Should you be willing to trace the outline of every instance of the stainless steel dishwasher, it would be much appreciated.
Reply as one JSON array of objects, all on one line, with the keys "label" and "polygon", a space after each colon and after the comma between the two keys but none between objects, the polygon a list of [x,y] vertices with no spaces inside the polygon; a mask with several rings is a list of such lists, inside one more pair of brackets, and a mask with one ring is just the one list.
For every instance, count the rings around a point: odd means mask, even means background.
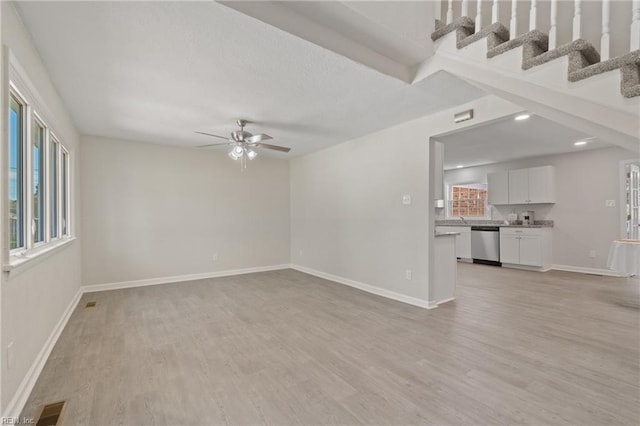
[{"label": "stainless steel dishwasher", "polygon": [[500,259],[500,245],[499,226],[471,226],[471,256],[474,263],[478,263],[501,266]]}]

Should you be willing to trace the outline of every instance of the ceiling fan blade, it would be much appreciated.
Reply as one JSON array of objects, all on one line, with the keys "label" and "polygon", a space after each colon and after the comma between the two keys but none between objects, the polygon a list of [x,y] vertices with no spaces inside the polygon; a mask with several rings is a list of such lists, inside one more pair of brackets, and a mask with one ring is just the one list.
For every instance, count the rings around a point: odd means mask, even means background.
[{"label": "ceiling fan blade", "polygon": [[230,138],[221,136],[208,133],[205,132],[195,131],[195,133],[209,136],[213,137],[222,138],[220,139],[230,140],[228,139]]},{"label": "ceiling fan blade", "polygon": [[250,143],[258,143],[262,141],[273,139],[274,138],[266,134],[257,134],[259,135],[254,135],[250,137],[245,139],[245,142]]},{"label": "ceiling fan blade", "polygon": [[261,143],[255,143],[250,145],[250,146],[255,147],[269,149],[284,152],[288,152],[292,149],[291,148]]},{"label": "ceiling fan blade", "polygon": [[197,148],[202,148],[216,146],[230,145],[233,143],[227,142],[225,143],[219,143],[203,145],[197,146]]}]

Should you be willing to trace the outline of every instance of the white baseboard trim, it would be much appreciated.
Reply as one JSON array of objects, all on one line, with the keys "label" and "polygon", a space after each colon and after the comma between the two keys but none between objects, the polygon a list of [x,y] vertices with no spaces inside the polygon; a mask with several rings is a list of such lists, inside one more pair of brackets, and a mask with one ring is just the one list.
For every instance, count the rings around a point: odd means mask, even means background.
[{"label": "white baseboard trim", "polygon": [[387,298],[412,305],[427,309],[431,309],[433,307],[427,301],[398,293],[396,292],[342,277],[319,271],[309,268],[293,264],[289,268],[311,275],[352,287],[370,293]]},{"label": "white baseboard trim", "polygon": [[291,268],[289,264],[283,264],[281,265],[275,265],[259,267],[246,268],[234,270],[218,271],[204,273],[165,277],[137,280],[103,284],[85,285],[82,288],[84,293],[138,287],[189,281],[246,274],[260,272],[264,272]]},{"label": "white baseboard trim", "polygon": [[17,418],[21,413],[49,357],[62,332],[75,309],[83,293],[82,286],[68,305],[62,316],[56,325],[25,376],[2,416],[5,418]]},{"label": "white baseboard trim", "polygon": [[540,267],[524,265],[502,263],[502,267],[505,268],[516,269],[528,271],[539,272],[547,272],[551,270],[553,268],[550,266]]},{"label": "white baseboard trim", "polygon": [[612,270],[597,268],[582,267],[566,265],[558,265],[554,264],[550,269],[561,271],[581,273],[594,275],[598,275],[616,277],[625,277],[617,272]]},{"label": "white baseboard trim", "polygon": [[445,299],[441,301],[437,302],[437,306],[445,303],[450,302],[455,300],[455,297],[450,297],[452,298]]}]

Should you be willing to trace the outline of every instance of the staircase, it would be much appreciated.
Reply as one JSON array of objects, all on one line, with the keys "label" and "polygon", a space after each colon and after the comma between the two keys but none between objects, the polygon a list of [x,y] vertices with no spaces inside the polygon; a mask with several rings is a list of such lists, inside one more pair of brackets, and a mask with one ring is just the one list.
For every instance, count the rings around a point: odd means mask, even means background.
[{"label": "staircase", "polygon": [[[414,85],[443,69],[492,94],[515,104],[535,114],[582,131],[607,142],[640,153],[640,0],[615,2],[613,31],[609,31],[609,0],[588,3],[587,11],[591,14],[582,15],[582,1],[532,1],[449,0],[441,2],[447,15],[436,12],[435,30],[432,35],[434,54],[415,69]],[[593,10],[601,8],[603,14],[594,21]],[[482,23],[490,14],[491,20],[486,26]],[[540,11],[545,20],[536,18]],[[474,6],[478,12],[472,20]],[[531,4],[529,10],[522,6]],[[541,11],[541,5],[548,8]],[[508,27],[501,22],[509,22]]]},{"label": "staircase", "polygon": [[436,24],[436,30],[431,36],[434,41],[451,32],[456,31],[457,46],[459,49],[486,37],[487,42],[487,59],[492,58],[518,47],[523,46],[522,69],[527,70],[567,55],[569,59],[567,81],[576,82],[606,72],[619,69],[621,78],[620,91],[625,98],[640,96],[640,50],[636,50],[622,56],[602,61],[596,48],[589,42],[583,39],[577,39],[549,51],[547,35],[535,29],[512,39],[509,38],[509,30],[500,23],[495,23],[476,32],[474,21],[467,17],[460,17],[450,24],[444,25],[438,20]]}]

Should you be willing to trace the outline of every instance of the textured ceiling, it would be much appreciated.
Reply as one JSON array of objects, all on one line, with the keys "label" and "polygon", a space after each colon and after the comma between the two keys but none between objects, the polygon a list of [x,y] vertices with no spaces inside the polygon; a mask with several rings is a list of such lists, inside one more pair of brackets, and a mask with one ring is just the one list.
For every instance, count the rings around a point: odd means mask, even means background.
[{"label": "textured ceiling", "polygon": [[290,154],[272,154],[284,158],[304,154],[408,120],[480,98],[483,92],[444,72],[413,86],[214,2],[25,2],[17,5],[51,76],[81,133],[183,146],[200,145],[214,140],[192,133],[197,130],[225,135],[235,129],[234,119],[245,118],[256,122],[246,129],[255,133],[265,132],[275,137],[275,143],[293,148]]},{"label": "textured ceiling", "polygon": [[541,117],[532,115],[528,120],[517,121],[512,117],[437,138],[435,139],[445,144],[445,169],[452,169],[459,165],[467,167],[508,161],[523,158],[572,152],[580,150],[602,148],[610,145],[596,139],[589,141],[586,146],[576,147],[573,143],[591,137],[586,134]]}]

